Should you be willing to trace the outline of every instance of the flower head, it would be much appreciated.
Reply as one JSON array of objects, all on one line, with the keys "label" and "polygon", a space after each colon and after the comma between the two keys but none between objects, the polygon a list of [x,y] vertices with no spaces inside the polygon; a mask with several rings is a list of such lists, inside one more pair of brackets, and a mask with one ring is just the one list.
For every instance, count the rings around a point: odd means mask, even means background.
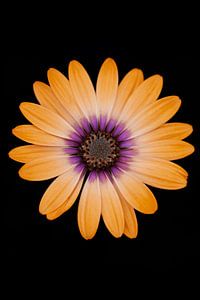
[{"label": "flower head", "polygon": [[107,58],[101,67],[97,81],[96,92],[86,71],[78,61],[71,61],[69,65],[69,79],[55,69],[49,69],[48,74],[49,85],[39,82],[34,83],[34,91],[39,104],[25,102],[20,104],[20,109],[23,114],[32,125],[19,125],[12,130],[14,135],[31,144],[13,149],[9,154],[11,158],[24,164],[19,171],[19,175],[25,180],[39,181],[57,177],[50,185],[42,197],[39,208],[40,213],[46,215],[49,220],[53,220],[68,210],[80,195],[78,207],[78,223],[81,234],[86,239],[91,239],[96,233],[101,215],[106,226],[113,236],[118,237],[124,234],[130,238],[137,237],[138,228],[135,210],[148,214],[154,213],[157,209],[157,202],[153,194],[147,185],[164,189],[179,189],[185,187],[187,183],[187,172],[178,165],[170,161],[185,157],[194,151],[193,146],[182,140],[192,133],[192,125],[180,123],[167,123],[179,109],[182,101],[176,96],[169,96],[158,100],[163,84],[162,76],[156,75],[144,80],[142,71],[138,69],[131,70],[118,85],[118,72],[117,67],[113,59]]}]

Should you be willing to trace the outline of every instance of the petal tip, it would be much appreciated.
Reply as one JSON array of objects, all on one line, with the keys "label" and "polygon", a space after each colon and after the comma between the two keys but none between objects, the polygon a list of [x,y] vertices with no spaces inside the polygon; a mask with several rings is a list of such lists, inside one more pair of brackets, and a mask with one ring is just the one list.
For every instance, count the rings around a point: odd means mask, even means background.
[{"label": "petal tip", "polygon": [[35,81],[33,84],[33,88],[34,92],[39,89],[44,87],[44,88],[48,85],[43,82],[39,81]]},{"label": "petal tip", "polygon": [[[23,111],[23,110],[27,108],[27,106],[31,104],[31,103],[27,102],[22,102],[21,104],[20,102],[19,108],[22,113]],[[33,104],[34,103],[32,103],[32,104]]]},{"label": "petal tip", "polygon": [[[47,220],[50,221],[54,221],[55,219],[50,216],[52,215],[47,214],[46,217]],[[44,215],[40,212],[39,210],[40,214]]]},{"label": "petal tip", "polygon": [[20,102],[19,108],[20,110],[23,109],[24,105],[24,102],[22,102],[21,104]]},{"label": "petal tip", "polygon": [[117,66],[115,60],[112,58],[109,57],[105,59],[102,65],[103,66],[108,65],[112,66],[111,65],[116,68]]},{"label": "petal tip", "polygon": [[162,87],[163,85],[163,76],[159,74],[156,74],[151,77],[153,81],[157,82],[156,83]]},{"label": "petal tip", "polygon": [[163,81],[163,76],[159,74],[155,74],[153,75],[152,75],[146,79],[147,81],[147,79],[152,80]]},{"label": "petal tip", "polygon": [[49,68],[47,72],[53,72],[58,70],[52,67],[50,68]]},{"label": "petal tip", "polygon": [[111,234],[116,238],[120,238],[123,234],[123,232],[119,231],[121,232],[112,232]]},{"label": "petal tip", "polygon": [[39,81],[35,81],[33,84],[33,88],[37,87],[42,83]]},{"label": "petal tip", "polygon": [[17,136],[18,132],[18,129],[20,125],[15,127],[14,127],[11,132],[12,132],[13,135],[17,137],[19,136]]},{"label": "petal tip", "polygon": [[25,179],[26,179],[24,176],[24,171],[23,166],[19,169],[18,173],[20,178]]},{"label": "petal tip", "polygon": [[158,209],[158,205],[156,203],[156,206],[152,209],[153,210],[149,213],[152,214],[156,213]]},{"label": "petal tip", "polygon": [[155,76],[158,80],[163,81],[163,76],[159,74],[156,74]]},{"label": "petal tip", "polygon": [[70,61],[68,66],[69,68],[78,66],[82,66],[80,62],[74,59],[75,60],[72,60]]},{"label": "petal tip", "polygon": [[108,62],[113,63],[114,62],[115,63],[114,59],[110,57],[109,57],[107,58],[106,58],[104,62]]},{"label": "petal tip", "polygon": [[191,154],[194,153],[195,149],[195,148],[192,144],[191,146]]},{"label": "petal tip", "polygon": [[80,62],[76,60],[72,60],[71,62],[70,60],[68,67],[68,71],[69,79],[71,78],[72,74],[75,75],[75,74],[79,74],[79,72],[86,72],[84,67],[83,66]]},{"label": "petal tip", "polygon": [[171,96],[165,98],[168,98],[171,103],[175,103],[173,104],[177,107],[177,111],[178,111],[182,103],[182,102],[179,96],[175,95]]},{"label": "petal tip", "polygon": [[134,233],[131,233],[127,232],[123,234],[130,239],[134,239],[137,238],[138,234],[138,231]]},{"label": "petal tip", "polygon": [[143,71],[142,70],[138,68],[135,68],[131,71],[133,72],[137,72],[139,75],[139,72],[142,76],[143,75]]},{"label": "petal tip", "polygon": [[11,131],[13,135],[15,135],[16,127],[14,127]]},{"label": "petal tip", "polygon": [[49,81],[51,77],[51,76],[55,75],[58,71],[59,72],[57,69],[53,68],[49,68],[47,71],[47,77]]},{"label": "petal tip", "polygon": [[14,159],[13,156],[13,150],[15,149],[13,149],[8,152],[8,156],[9,158]]},{"label": "petal tip", "polygon": [[158,205],[156,199],[154,203],[152,204],[155,204],[150,207],[150,206],[142,213],[148,214],[152,214],[156,213],[158,209]]},{"label": "petal tip", "polygon": [[194,129],[192,125],[190,124],[188,124],[188,129],[189,135],[193,133]]},{"label": "petal tip", "polygon": [[181,100],[179,96],[175,95],[173,96],[172,96],[174,100],[179,101],[177,102],[181,102]]},{"label": "petal tip", "polygon": [[25,164],[19,169],[18,173],[19,177],[25,180],[32,181],[38,181],[40,180],[36,180],[27,169],[27,167],[26,169],[27,164]]},{"label": "petal tip", "polygon": [[187,143],[187,145],[188,149],[186,150],[188,150],[185,156],[187,157],[188,156],[194,153],[195,149],[195,147],[189,143]]},{"label": "petal tip", "polygon": [[90,235],[82,234],[81,232],[82,237],[86,240],[91,240],[94,236],[95,235]]},{"label": "petal tip", "polygon": [[[39,208],[39,213],[43,215],[45,215],[46,213],[46,209],[45,208],[41,203],[40,201]],[[47,213],[46,217],[48,220],[53,220],[49,218]]]}]

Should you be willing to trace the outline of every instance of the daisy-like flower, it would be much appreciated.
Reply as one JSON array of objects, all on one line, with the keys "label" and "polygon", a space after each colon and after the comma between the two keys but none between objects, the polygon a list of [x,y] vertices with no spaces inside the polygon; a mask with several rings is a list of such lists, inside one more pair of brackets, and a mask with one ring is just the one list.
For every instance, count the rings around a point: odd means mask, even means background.
[{"label": "daisy-like flower", "polygon": [[157,202],[153,194],[147,185],[164,189],[179,189],[186,186],[188,174],[183,168],[170,161],[179,159],[191,154],[194,150],[193,146],[182,140],[192,133],[192,126],[184,123],[166,123],[178,110],[182,101],[176,96],[170,96],[157,100],[162,89],[163,81],[161,76],[155,75],[144,80],[142,71],[138,69],[132,69],[118,85],[118,72],[117,67],[113,59],[108,58],[102,65],[97,79],[96,92],[86,71],[78,61],[71,61],[69,65],[69,79],[55,69],[49,69],[48,74],[49,85],[39,82],[34,82],[34,91],[39,104],[24,102],[20,104],[20,109],[23,114],[33,125],[21,125],[13,128],[13,134],[19,138],[31,144],[14,148],[9,154],[11,158],[24,164],[19,171],[19,176],[26,180],[37,181],[58,177],[50,185],[42,197],[39,207],[40,213],[46,215],[49,220],[53,220],[68,210],[74,203],[80,193],[80,198],[78,206],[78,225],[82,236],[86,239],[90,239],[96,234],[101,215],[106,226],[113,236],[119,237],[123,234],[130,238],[136,238],[138,231],[138,227],[135,210],[147,214],[153,214],[157,209]]}]

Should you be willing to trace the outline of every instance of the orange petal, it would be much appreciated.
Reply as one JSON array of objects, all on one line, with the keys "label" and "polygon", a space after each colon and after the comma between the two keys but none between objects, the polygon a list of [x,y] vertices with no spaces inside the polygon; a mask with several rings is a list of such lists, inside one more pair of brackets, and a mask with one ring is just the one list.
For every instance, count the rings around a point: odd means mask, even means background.
[{"label": "orange petal", "polygon": [[131,166],[133,172],[140,180],[149,185],[160,188],[165,189],[177,189],[184,188],[187,184],[187,177],[188,175],[186,171],[178,165],[174,163],[170,162],[166,160],[156,159],[147,159],[135,158]]},{"label": "orange petal", "polygon": [[140,143],[147,143],[159,140],[174,139],[183,139],[190,135],[192,133],[193,129],[191,125],[184,123],[167,123],[165,124],[164,124],[155,130],[152,131],[146,134],[137,137],[137,142]]},{"label": "orange petal", "polygon": [[[61,175],[53,181],[44,194],[42,198],[39,206],[39,210],[41,214],[46,214],[55,213],[55,210],[59,209],[65,202],[66,204],[67,209],[70,208],[73,203],[76,199],[77,198],[71,197],[77,186],[78,187],[80,188],[79,182],[81,181],[81,185],[83,181],[81,174],[77,174],[71,166],[64,174]],[[76,189],[76,195],[77,193],[78,189],[77,191]]]},{"label": "orange petal", "polygon": [[29,162],[22,166],[20,170],[19,169],[19,174],[21,178],[32,181],[39,181],[49,179],[58,176],[62,174],[72,167],[68,161],[66,154],[65,156],[54,156],[42,158],[39,158]]},{"label": "orange petal", "polygon": [[132,137],[136,137],[144,134],[151,131],[160,126],[166,122],[177,112],[180,107],[181,103],[181,101],[178,97],[174,96],[170,96],[161,99],[151,104],[132,119],[127,122],[128,126],[132,131]]},{"label": "orange petal", "polygon": [[121,114],[122,110],[124,107],[126,102],[135,89],[142,83],[144,79],[143,74],[144,73],[140,70],[135,68],[128,72],[119,85],[118,90],[116,101],[115,101],[112,113],[112,116],[116,119],[118,119],[120,114]]},{"label": "orange petal", "polygon": [[48,79],[52,90],[56,96],[63,108],[64,108],[68,118],[70,119],[70,123],[72,123],[72,117],[76,120],[81,118],[82,116],[81,112],[76,102],[72,92],[70,84],[68,80],[62,73],[57,70],[53,68],[51,68],[50,70],[49,68],[47,75],[48,75]]},{"label": "orange petal", "polygon": [[57,98],[50,87],[46,84],[42,82],[36,81],[33,85],[34,92],[36,97],[38,101],[41,105],[58,114],[64,119],[67,120],[71,125],[73,122],[72,117],[71,117],[64,107]]},{"label": "orange petal", "polygon": [[121,202],[117,193],[113,185],[108,178],[103,182],[101,182],[101,186],[100,187],[101,191],[102,207],[102,216],[105,224],[108,229],[111,233],[111,234],[117,238],[121,236],[123,234],[124,230],[124,216],[122,207]]},{"label": "orange petal", "polygon": [[120,117],[119,121],[125,121],[128,119],[132,119],[134,115],[138,114],[138,113],[144,109],[150,104],[154,102],[158,97],[162,89],[163,84],[163,80],[161,76],[159,75],[155,75],[150,77],[143,82],[136,88],[127,101],[125,106],[119,117]]},{"label": "orange petal", "polygon": [[60,147],[50,147],[31,145],[25,145],[27,146],[22,146],[12,149],[9,153],[9,157],[19,162],[26,163],[35,159],[44,157],[51,156],[64,155],[64,148]]},{"label": "orange petal", "polygon": [[66,146],[66,142],[63,138],[52,135],[45,132],[32,125],[22,125],[15,127],[12,131],[13,134],[20,139],[21,139],[29,143],[32,143],[37,145],[46,146]]},{"label": "orange petal", "polygon": [[78,224],[81,234],[85,239],[89,239],[93,238],[96,233],[99,224],[101,212],[101,195],[100,190],[99,179],[97,178],[91,182],[90,177],[86,182],[85,184],[81,195],[79,204],[78,209]]},{"label": "orange petal", "polygon": [[[83,176],[79,181],[71,194],[64,203],[55,210],[47,214],[47,219],[49,220],[53,220],[57,218],[70,209],[76,200],[78,196],[82,186],[84,177],[83,179]],[[63,195],[65,199],[65,194],[63,194]]]},{"label": "orange petal", "polygon": [[65,138],[69,137],[73,129],[66,121],[57,114],[50,110],[40,105],[39,105],[32,103],[24,102],[20,104],[20,109],[24,116],[34,125],[42,130],[54,135]]},{"label": "orange petal", "polygon": [[186,142],[177,140],[163,140],[159,141],[160,140],[151,143],[145,144],[143,144],[141,142],[141,146],[137,147],[137,152],[140,157],[155,158],[160,158],[168,160],[174,160],[182,158],[187,156],[194,152],[194,147],[190,144]]},{"label": "orange petal", "polygon": [[128,237],[131,238],[136,238],[138,233],[138,225],[136,215],[134,210],[130,204],[126,201],[125,200],[124,198],[120,198],[124,214],[125,222],[124,234]]},{"label": "orange petal", "polygon": [[76,102],[81,109],[85,116],[88,117],[95,115],[96,115],[97,110],[96,103],[96,97],[93,85],[88,74],[81,64],[77,61],[74,60],[70,62],[69,67],[69,79],[73,94],[76,100]]},{"label": "orange petal", "polygon": [[96,94],[97,92],[97,99],[98,111],[100,115],[106,115],[109,117],[111,111],[114,105],[117,96],[118,84],[118,72],[116,64],[113,59],[109,58],[105,60],[100,69],[97,81]]},{"label": "orange petal", "polygon": [[122,196],[132,207],[141,212],[146,214],[150,214],[154,213],[157,209],[157,202],[153,194],[148,187],[135,177],[134,177],[132,173],[125,173],[125,172],[118,178],[114,178],[115,183],[118,188],[119,192]]}]

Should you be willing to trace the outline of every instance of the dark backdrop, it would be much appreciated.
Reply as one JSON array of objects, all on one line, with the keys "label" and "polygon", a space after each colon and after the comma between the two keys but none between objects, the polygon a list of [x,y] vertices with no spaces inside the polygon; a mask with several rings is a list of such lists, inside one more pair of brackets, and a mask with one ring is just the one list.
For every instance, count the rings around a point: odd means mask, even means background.
[{"label": "dark backdrop", "polygon": [[[168,34],[173,33],[173,29],[160,35],[156,26],[151,30],[147,31],[148,25],[145,30],[141,30],[140,35],[134,31],[125,32],[112,29],[105,34],[78,30],[71,32],[66,31],[66,35],[58,36],[55,31],[47,38],[44,31],[39,33],[34,29],[27,32],[20,29],[7,37],[6,43],[7,47],[2,60],[3,68],[3,96],[1,106],[2,135],[4,139],[1,144],[2,176],[1,182],[2,186],[1,201],[3,205],[3,247],[5,251],[4,260],[9,279],[18,277],[21,272],[28,276],[37,271],[37,276],[44,275],[53,269],[58,271],[54,274],[55,278],[60,272],[64,272],[66,280],[84,275],[85,271],[90,273],[89,278],[93,278],[93,273],[103,269],[108,276],[109,270],[122,268],[124,272],[119,276],[125,277],[126,272],[132,271],[132,278],[141,272],[142,278],[150,274],[170,273],[189,277],[194,276],[199,260],[199,232],[198,225],[199,213],[197,209],[198,193],[199,147],[198,139],[199,133],[199,75],[200,61],[194,42],[189,33],[186,40],[183,31],[176,31],[171,39]],[[18,108],[21,101],[36,101],[32,89],[33,82],[37,80],[47,82],[46,72],[51,66],[67,74],[67,66],[70,60],[77,59],[84,65],[95,84],[99,67],[106,57],[111,57],[116,60],[121,78],[133,67],[141,68],[144,72],[145,77],[158,73],[164,77],[164,86],[161,97],[174,94],[180,96],[182,100],[181,109],[172,120],[193,124],[194,132],[187,140],[196,146],[196,151],[193,155],[178,162],[189,171],[189,179],[188,186],[184,189],[176,191],[167,191],[152,188],[158,201],[159,208],[155,215],[145,215],[138,213],[139,233],[137,239],[131,240],[124,237],[116,239],[111,236],[101,221],[97,234],[92,240],[86,241],[80,236],[76,221],[77,203],[66,213],[55,221],[49,221],[39,214],[38,205],[42,195],[51,181],[37,182],[30,182],[20,179],[17,173],[21,164],[7,158],[7,152],[14,147],[24,144],[11,134],[11,129],[25,121]]]}]

